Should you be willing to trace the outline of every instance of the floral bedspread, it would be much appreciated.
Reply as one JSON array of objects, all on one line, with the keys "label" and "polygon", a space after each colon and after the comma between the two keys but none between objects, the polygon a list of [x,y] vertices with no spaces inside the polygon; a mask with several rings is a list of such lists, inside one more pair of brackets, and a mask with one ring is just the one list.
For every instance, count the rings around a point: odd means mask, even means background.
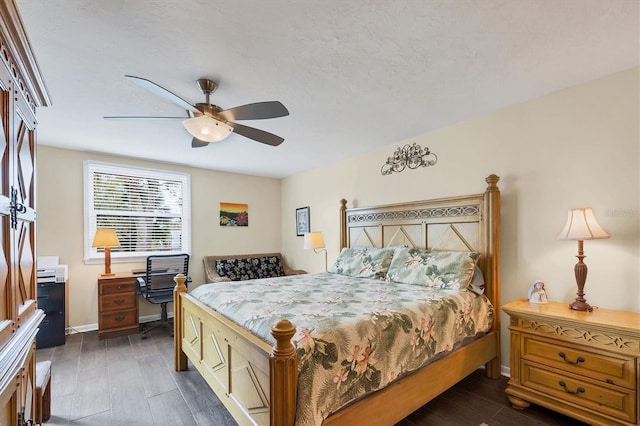
[{"label": "floral bedspread", "polygon": [[464,339],[489,330],[493,321],[494,310],[487,298],[471,292],[452,290],[436,290],[417,285],[397,283],[365,278],[354,278],[337,274],[321,273],[201,285],[189,293],[269,343],[276,343],[270,333],[272,325],[284,317],[296,324],[297,332],[293,340],[299,359],[298,402],[296,425],[319,424],[333,412],[368,393],[384,387],[394,380],[422,366],[436,355],[450,351]]}]

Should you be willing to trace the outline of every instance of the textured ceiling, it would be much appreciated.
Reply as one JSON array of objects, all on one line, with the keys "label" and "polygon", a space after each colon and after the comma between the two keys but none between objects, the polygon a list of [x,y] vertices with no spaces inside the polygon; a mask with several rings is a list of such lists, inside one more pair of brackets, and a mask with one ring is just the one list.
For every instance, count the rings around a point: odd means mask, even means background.
[{"label": "textured ceiling", "polygon": [[[271,0],[16,0],[51,97],[51,106],[39,110],[39,144],[176,163],[191,166],[265,176],[283,177],[354,155],[631,67],[639,65],[639,2],[635,0],[378,0],[362,1],[330,0],[317,1]],[[223,142],[192,150],[191,139],[179,121],[107,121],[105,115],[181,115],[185,111],[124,79],[125,73],[148,78],[193,103],[205,101],[194,80],[210,76],[220,84],[210,101],[225,109],[252,102],[279,100],[290,110],[290,117],[241,122],[283,136],[286,142],[275,148],[233,134]]]}]

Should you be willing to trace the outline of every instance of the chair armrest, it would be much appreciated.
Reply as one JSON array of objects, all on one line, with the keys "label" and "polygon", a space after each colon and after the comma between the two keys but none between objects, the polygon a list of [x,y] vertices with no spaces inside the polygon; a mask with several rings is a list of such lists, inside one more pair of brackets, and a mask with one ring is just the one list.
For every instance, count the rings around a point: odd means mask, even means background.
[{"label": "chair armrest", "polygon": [[138,294],[138,295],[142,294],[142,289],[146,287],[146,283],[144,279],[140,277],[138,277],[136,281],[136,294]]},{"label": "chair armrest", "polygon": [[185,283],[185,287],[189,288],[188,287],[190,282],[191,283],[192,282],[192,278],[189,276],[187,276],[186,279]]},{"label": "chair armrest", "polygon": [[285,270],[285,275],[294,275],[303,274],[307,274],[307,271],[303,270],[293,270],[288,268],[286,269]]},{"label": "chair armrest", "polygon": [[233,281],[229,278],[227,277],[218,276],[218,277],[212,280],[207,281],[211,283],[220,282],[229,282]]},{"label": "chair armrest", "polygon": [[307,272],[304,270],[295,270],[290,268],[286,263],[283,256],[280,256],[280,260],[283,267],[283,269],[285,276],[290,275],[306,274]]}]

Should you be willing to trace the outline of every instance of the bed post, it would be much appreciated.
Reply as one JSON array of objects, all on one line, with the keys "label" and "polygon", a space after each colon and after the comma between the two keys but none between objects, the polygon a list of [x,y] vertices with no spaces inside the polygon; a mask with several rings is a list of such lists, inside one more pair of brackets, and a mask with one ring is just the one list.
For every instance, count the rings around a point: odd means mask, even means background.
[{"label": "bed post", "polygon": [[499,178],[496,174],[491,174],[485,179],[488,185],[485,194],[485,204],[484,219],[486,222],[486,233],[487,251],[488,259],[485,273],[488,275],[489,291],[488,295],[494,307],[495,312],[492,331],[495,331],[497,335],[497,357],[493,359],[486,364],[486,373],[488,377],[496,379],[500,377],[501,364],[500,355],[501,351],[500,342],[500,234],[500,191],[497,185]]},{"label": "bed post", "polygon": [[276,340],[269,362],[270,366],[270,401],[271,405],[270,416],[270,426],[293,426],[295,421],[297,398],[298,368],[297,363],[297,355],[291,340],[296,331],[295,326],[289,320],[283,319],[278,322],[272,329],[271,334]]},{"label": "bed post", "polygon": [[340,201],[341,205],[340,210],[340,251],[347,246],[347,233],[346,214],[346,210],[347,210],[346,206],[347,200],[342,198]]},{"label": "bed post", "polygon": [[187,278],[184,274],[179,274],[174,277],[176,284],[173,291],[174,309],[174,367],[176,371],[182,371],[187,370],[187,358],[181,348],[182,340],[182,325],[183,321],[182,314],[183,314],[181,305],[182,299],[179,293],[186,293],[187,289],[185,285]]}]

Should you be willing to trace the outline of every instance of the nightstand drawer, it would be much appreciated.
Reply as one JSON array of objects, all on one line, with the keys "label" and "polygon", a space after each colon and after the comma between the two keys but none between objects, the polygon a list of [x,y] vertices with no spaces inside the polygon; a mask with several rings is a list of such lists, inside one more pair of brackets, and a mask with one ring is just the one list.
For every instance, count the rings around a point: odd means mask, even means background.
[{"label": "nightstand drawer", "polygon": [[560,400],[566,404],[572,404],[584,409],[591,410],[633,423],[636,419],[636,392],[623,388],[611,385],[601,384],[588,379],[583,379],[577,376],[554,371],[546,367],[540,367],[523,360],[521,367],[521,382],[523,386],[543,393]]},{"label": "nightstand drawer", "polygon": [[618,354],[606,353],[573,345],[560,343],[556,341],[528,335],[524,335],[522,339],[522,358],[550,366],[558,369],[592,378],[607,383],[623,386],[635,391],[635,366],[636,358]]},{"label": "nightstand drawer", "polygon": [[123,282],[119,283],[114,281],[113,283],[103,284],[99,286],[100,292],[101,295],[121,293],[134,293],[135,295],[136,289],[136,282]]},{"label": "nightstand drawer", "polygon": [[117,329],[115,328],[134,326],[138,324],[137,309],[130,310],[126,310],[110,313],[100,313],[101,327],[105,329]]},{"label": "nightstand drawer", "polygon": [[100,312],[119,310],[135,309],[136,305],[136,293],[130,293],[128,294],[113,294],[105,295],[99,298],[100,308],[99,306]]}]

